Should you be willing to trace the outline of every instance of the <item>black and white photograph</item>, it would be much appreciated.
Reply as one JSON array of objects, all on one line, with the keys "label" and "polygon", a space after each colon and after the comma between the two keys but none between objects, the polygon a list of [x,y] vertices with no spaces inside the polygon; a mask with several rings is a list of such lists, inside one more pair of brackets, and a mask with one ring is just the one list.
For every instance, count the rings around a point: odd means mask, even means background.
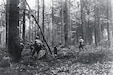
[{"label": "black and white photograph", "polygon": [[113,75],[113,0],[0,0],[0,75]]}]

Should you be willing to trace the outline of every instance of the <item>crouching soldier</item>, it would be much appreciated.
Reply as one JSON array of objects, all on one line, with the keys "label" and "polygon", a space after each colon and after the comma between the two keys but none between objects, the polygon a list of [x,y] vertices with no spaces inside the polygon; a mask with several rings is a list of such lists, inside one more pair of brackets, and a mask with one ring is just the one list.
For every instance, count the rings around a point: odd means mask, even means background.
[{"label": "crouching soldier", "polygon": [[21,52],[22,52],[24,48],[24,45],[21,41],[20,46]]},{"label": "crouching soldier", "polygon": [[84,41],[80,35],[78,42],[79,42],[79,51],[84,50]]},{"label": "crouching soldier", "polygon": [[40,41],[39,36],[36,36],[36,38],[33,45],[34,48],[32,53],[32,57],[34,57],[34,54],[37,52],[38,55],[40,51],[43,47],[43,44],[41,40]]},{"label": "crouching soldier", "polygon": [[[24,45],[22,41],[20,43],[20,54],[22,57],[22,52],[24,48]],[[21,56],[20,58],[22,58]]]},{"label": "crouching soldier", "polygon": [[54,50],[54,55],[56,58],[57,54],[57,47],[55,45]]},{"label": "crouching soldier", "polygon": [[29,45],[30,49],[31,54],[32,53],[34,49],[34,45],[33,47],[34,43],[33,45],[32,41]]}]

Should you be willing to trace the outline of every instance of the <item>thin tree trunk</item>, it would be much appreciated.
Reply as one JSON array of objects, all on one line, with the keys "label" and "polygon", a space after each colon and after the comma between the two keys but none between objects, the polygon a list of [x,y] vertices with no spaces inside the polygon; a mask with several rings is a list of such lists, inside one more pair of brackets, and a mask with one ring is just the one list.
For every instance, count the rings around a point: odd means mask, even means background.
[{"label": "thin tree trunk", "polygon": [[108,22],[107,23],[107,27],[108,39],[108,45],[110,48],[110,35],[109,22],[109,6],[108,2],[109,4],[108,0],[107,1],[107,18]]},{"label": "thin tree trunk", "polygon": [[63,43],[64,42],[64,38],[63,39],[62,37],[64,37],[64,17],[63,14],[64,16],[63,12],[64,8],[63,10],[64,5],[63,4],[63,0],[61,0],[61,22],[62,28],[61,32],[61,42]]},{"label": "thin tree trunk", "polygon": [[25,13],[26,6],[25,1],[24,1],[23,5],[24,3],[23,7],[24,5],[23,14],[23,34],[22,35],[23,41],[25,44],[25,34],[26,26]]},{"label": "thin tree trunk", "polygon": [[71,21],[70,8],[70,0],[68,2],[68,11],[69,9],[68,13],[69,19],[68,17],[69,23],[68,21],[69,27],[68,25],[69,30],[68,28],[68,35],[69,33],[68,38],[68,42],[70,46],[71,44]]},{"label": "thin tree trunk", "polygon": [[39,24],[39,13],[40,15],[39,10],[39,0],[37,0],[38,7],[37,10],[37,20]]},{"label": "thin tree trunk", "polygon": [[[96,12],[97,10],[95,9],[97,9],[95,5],[94,10],[94,14],[95,12],[94,16],[95,20],[94,24],[95,30],[94,30],[95,42],[96,47],[97,45],[97,21]],[[94,2],[95,4],[95,1]]]},{"label": "thin tree trunk", "polygon": [[113,39],[113,33],[112,35],[113,31],[112,29],[113,27],[112,22],[113,14],[112,16],[112,11],[113,7],[112,9],[112,3],[113,1],[112,0],[108,0],[110,1],[109,8],[110,6],[110,13],[109,11],[110,15],[109,14],[110,18],[110,47],[112,47],[113,46],[113,42],[112,37]]},{"label": "thin tree trunk", "polygon": [[53,5],[54,5],[53,2],[55,1],[52,0],[52,46],[54,46],[54,14]]},{"label": "thin tree trunk", "polygon": [[[34,38],[34,40],[37,35],[37,28],[38,28],[35,22],[35,29],[34,27],[35,31],[35,35]],[[37,17],[36,12],[35,10],[35,17]]]},{"label": "thin tree trunk", "polygon": [[29,41],[31,41],[31,17],[29,20]]},{"label": "thin tree trunk", "polygon": [[45,5],[45,1],[43,0],[43,6],[42,13],[43,17],[42,22],[42,29],[44,35],[44,27],[45,29],[44,22],[44,15]]},{"label": "thin tree trunk", "polygon": [[65,41],[64,46],[67,47],[68,47],[68,9],[67,4],[67,0],[65,0],[64,11],[64,25],[65,23],[64,28],[64,39]]},{"label": "thin tree trunk", "polygon": [[85,34],[84,31],[85,33],[84,26],[84,14],[85,16],[83,9],[84,8],[83,4],[83,0],[80,0],[81,8],[81,35],[82,37],[86,42],[85,38]]},{"label": "thin tree trunk", "polygon": [[97,7],[97,31],[98,35],[97,33],[98,37],[98,43],[100,43],[101,39],[101,38],[100,35],[101,37],[100,32],[101,31],[100,24],[100,15],[99,11],[100,13],[99,9],[101,8]]},{"label": "thin tree trunk", "polygon": [[10,0],[5,0],[7,1],[6,4],[6,46],[8,49],[8,38],[9,26],[9,22],[8,24],[9,20],[9,12],[8,14],[9,10],[9,4],[10,6],[9,1]]},{"label": "thin tree trunk", "polygon": [[50,44],[50,27],[48,22],[48,37],[47,35],[48,41],[49,46]]},{"label": "thin tree trunk", "polygon": [[31,20],[31,29],[32,41],[33,41],[34,34],[34,30],[33,25],[34,25],[33,20],[32,18]]},{"label": "thin tree trunk", "polygon": [[[37,5],[38,3],[37,8],[37,20],[39,25],[39,18],[40,12],[39,14],[40,10],[39,8],[40,4],[39,6],[39,0],[37,0]],[[37,27],[37,35],[39,35],[39,31],[40,33],[38,26]]]},{"label": "thin tree trunk", "polygon": [[25,8],[23,11],[23,33],[22,38],[23,36],[23,41],[25,44],[25,27],[26,29],[25,22]]},{"label": "thin tree trunk", "polygon": [[95,45],[98,46],[98,44],[100,41],[100,36],[99,23],[99,7],[97,7],[97,4],[94,9],[95,11]]}]

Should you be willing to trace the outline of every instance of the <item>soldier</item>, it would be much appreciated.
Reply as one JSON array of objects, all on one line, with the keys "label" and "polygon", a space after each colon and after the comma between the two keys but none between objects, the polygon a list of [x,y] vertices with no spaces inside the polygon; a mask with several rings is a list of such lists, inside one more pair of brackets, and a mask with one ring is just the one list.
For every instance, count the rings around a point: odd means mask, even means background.
[{"label": "soldier", "polygon": [[43,48],[43,44],[41,40],[40,41],[39,36],[36,36],[36,39],[33,45],[34,47],[32,54],[32,58],[34,55],[36,51],[37,53],[37,55],[42,48]]},{"label": "soldier", "polygon": [[79,51],[83,50],[84,45],[84,41],[80,35],[79,39],[78,43],[79,41]]},{"label": "soldier", "polygon": [[[20,52],[19,50],[20,56],[24,48],[24,42],[23,44],[22,40],[20,40]],[[21,56],[20,58],[22,58]]]},{"label": "soldier", "polygon": [[32,41],[29,45],[31,53],[33,52],[34,47]]},{"label": "soldier", "polygon": [[57,54],[57,47],[55,45],[54,50],[54,55],[56,58]]}]

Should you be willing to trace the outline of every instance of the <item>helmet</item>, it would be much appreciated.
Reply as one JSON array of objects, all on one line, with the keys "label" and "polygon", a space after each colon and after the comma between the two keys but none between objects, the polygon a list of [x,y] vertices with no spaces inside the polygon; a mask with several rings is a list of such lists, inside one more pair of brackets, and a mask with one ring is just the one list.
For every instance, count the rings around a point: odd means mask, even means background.
[{"label": "helmet", "polygon": [[82,39],[82,36],[79,36],[79,39]]}]

